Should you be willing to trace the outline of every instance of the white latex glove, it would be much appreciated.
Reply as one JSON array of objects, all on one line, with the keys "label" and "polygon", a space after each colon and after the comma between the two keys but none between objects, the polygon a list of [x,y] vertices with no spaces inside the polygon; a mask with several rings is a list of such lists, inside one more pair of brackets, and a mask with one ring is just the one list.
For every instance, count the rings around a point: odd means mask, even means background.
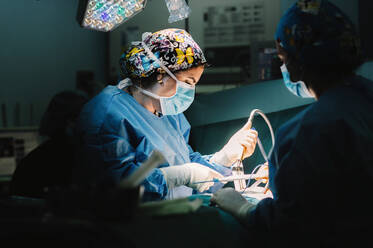
[{"label": "white latex glove", "polygon": [[236,217],[237,219],[241,220],[245,220],[246,217],[248,213],[255,205],[251,203],[248,202],[240,193],[236,191],[232,188],[224,188],[214,193],[210,200],[213,203],[217,204],[220,208]]},{"label": "white latex glove", "polygon": [[[269,179],[269,171],[268,162],[266,162],[255,172],[255,176],[260,177],[267,180]],[[265,181],[264,183],[266,183]]]},{"label": "white latex glove", "polygon": [[210,160],[210,162],[217,163],[228,167],[232,165],[237,160],[241,159],[242,153],[244,152],[242,159],[244,159],[252,155],[255,149],[257,141],[258,134],[256,130],[251,130],[252,123],[248,121],[244,126],[233,135],[225,146],[218,152],[214,154]]},{"label": "white latex glove", "polygon": [[164,175],[168,188],[173,188],[178,186],[185,185],[201,192],[205,191],[212,186],[214,182],[203,183],[195,184],[196,182],[207,181],[215,179],[220,179],[224,176],[212,169],[206,166],[202,165],[198,163],[187,163],[187,164],[162,168],[160,169]]}]

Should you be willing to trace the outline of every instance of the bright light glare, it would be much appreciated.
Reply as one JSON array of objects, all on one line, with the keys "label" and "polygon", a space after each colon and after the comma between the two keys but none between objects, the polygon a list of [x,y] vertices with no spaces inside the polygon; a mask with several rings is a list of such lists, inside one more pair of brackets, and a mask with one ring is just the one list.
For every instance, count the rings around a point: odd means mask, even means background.
[{"label": "bright light glare", "polygon": [[83,27],[97,30],[102,31],[110,31],[112,30],[138,13],[143,10],[146,4],[146,0],[89,0],[85,12],[82,24]]}]

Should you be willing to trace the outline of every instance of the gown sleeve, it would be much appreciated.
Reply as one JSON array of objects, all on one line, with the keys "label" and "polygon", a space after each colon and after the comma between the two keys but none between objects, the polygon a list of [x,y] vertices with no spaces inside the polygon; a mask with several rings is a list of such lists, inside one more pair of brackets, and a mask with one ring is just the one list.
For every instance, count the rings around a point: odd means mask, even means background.
[{"label": "gown sleeve", "polygon": [[[119,129],[110,130],[110,127],[101,128],[99,132],[92,133],[86,132],[83,136],[83,151],[80,155],[85,157],[85,161],[86,169],[85,174],[81,177],[91,177],[91,181],[109,185],[116,185],[124,178],[128,176],[132,173],[147,159],[147,155],[138,152],[131,141],[131,137],[134,135],[129,125],[125,120],[120,125]],[[143,182],[144,190],[144,199],[145,201],[149,200],[164,199],[168,192],[168,190],[165,179],[162,172],[156,167]],[[95,169],[88,169],[95,165]],[[90,172],[95,173],[93,176]]]}]

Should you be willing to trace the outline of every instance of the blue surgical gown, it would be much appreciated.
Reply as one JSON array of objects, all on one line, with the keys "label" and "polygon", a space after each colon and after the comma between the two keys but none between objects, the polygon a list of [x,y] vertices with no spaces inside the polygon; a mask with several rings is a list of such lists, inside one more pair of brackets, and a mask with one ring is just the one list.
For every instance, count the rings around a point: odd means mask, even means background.
[{"label": "blue surgical gown", "polygon": [[270,160],[270,188],[274,195],[274,199],[269,198],[261,200],[256,207],[248,216],[246,223],[248,227],[260,237],[264,238],[275,247],[289,246],[290,242],[297,242],[298,247],[339,247],[370,238],[372,233],[373,207],[372,195],[373,187],[373,82],[361,77],[355,76],[350,78],[342,85],[327,91],[314,103],[286,123],[282,125],[276,134],[276,145]]},{"label": "blue surgical gown", "polygon": [[[167,162],[159,167],[175,166],[193,162],[199,163],[216,170],[226,176],[231,174],[231,170],[223,166],[208,162],[211,155],[203,156],[199,153],[193,151],[188,142],[191,127],[184,115],[164,116],[159,117],[151,113],[141,105],[129,94],[115,86],[107,86],[104,90],[85,105],[78,119],[76,131],[77,143],[76,141],[77,162],[73,177],[76,184],[115,185],[139,167],[149,156],[154,149],[159,150],[164,156]],[[169,190],[162,172],[156,167],[142,184],[145,190],[144,200],[171,199],[190,196],[193,192],[192,188],[181,186]],[[215,191],[224,185],[217,182],[209,191]]]}]

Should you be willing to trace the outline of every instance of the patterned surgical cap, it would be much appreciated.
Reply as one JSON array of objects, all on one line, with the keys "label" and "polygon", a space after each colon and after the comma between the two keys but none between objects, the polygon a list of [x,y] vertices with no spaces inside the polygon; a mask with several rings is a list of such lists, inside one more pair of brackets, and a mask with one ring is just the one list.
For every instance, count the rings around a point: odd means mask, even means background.
[{"label": "patterned surgical cap", "polygon": [[[154,33],[145,33],[143,36],[143,41],[160,61],[171,71],[175,72],[176,71],[183,70],[198,66],[206,63],[206,60],[202,50],[199,46],[193,39],[189,33],[181,29],[165,29]],[[129,49],[124,53],[122,55],[120,59],[120,66],[123,74],[128,77],[140,78],[144,78],[148,77],[154,73],[161,66],[149,56],[144,49],[141,42],[133,42]]]}]

